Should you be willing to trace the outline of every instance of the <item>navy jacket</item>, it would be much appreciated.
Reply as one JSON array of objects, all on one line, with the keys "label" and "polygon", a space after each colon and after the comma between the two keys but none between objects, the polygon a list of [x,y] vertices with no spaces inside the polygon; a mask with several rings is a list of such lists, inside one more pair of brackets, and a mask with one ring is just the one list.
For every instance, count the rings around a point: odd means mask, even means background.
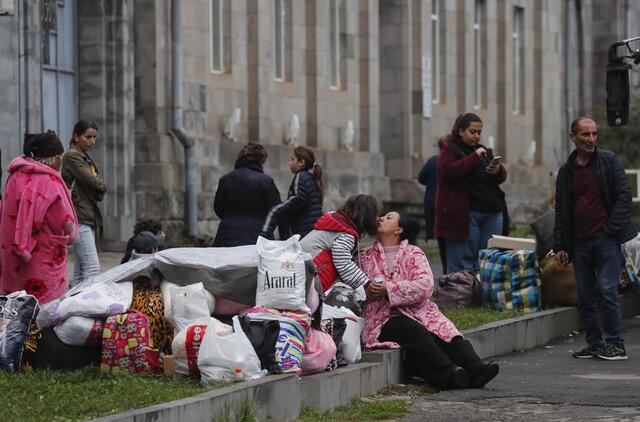
[{"label": "navy jacket", "polygon": [[[637,236],[637,230],[631,221],[632,203],[632,195],[629,188],[628,179],[623,166],[616,154],[610,151],[596,148],[593,157],[605,207],[608,217],[603,229],[604,234],[617,240],[618,243],[623,243]],[[578,151],[574,151],[569,157],[567,161],[559,170],[556,182],[556,218],[554,234],[554,251],[566,250],[571,258],[573,250],[573,207],[574,201],[571,194],[572,171]]]},{"label": "navy jacket", "polygon": [[434,155],[427,160],[420,172],[418,178],[419,183],[426,187],[424,197],[424,213],[426,228],[427,240],[433,238],[434,238],[434,227],[436,190],[437,188],[437,171],[438,155]]},{"label": "navy jacket", "polygon": [[280,203],[280,194],[272,178],[264,173],[262,167],[256,164],[248,163],[240,163],[235,170],[225,175],[220,179],[214,202],[214,209],[221,221],[214,242],[214,247],[225,247],[255,244],[267,214],[272,207]]},{"label": "navy jacket", "polygon": [[274,207],[269,213],[262,228],[262,236],[269,238],[273,238],[273,232],[276,226],[280,226],[282,231],[283,223],[287,223],[292,233],[280,233],[280,237],[284,238],[290,234],[299,234],[303,237],[311,231],[315,223],[322,214],[322,200],[312,172],[308,171],[299,171],[294,177],[288,192],[288,199],[284,202]]}]

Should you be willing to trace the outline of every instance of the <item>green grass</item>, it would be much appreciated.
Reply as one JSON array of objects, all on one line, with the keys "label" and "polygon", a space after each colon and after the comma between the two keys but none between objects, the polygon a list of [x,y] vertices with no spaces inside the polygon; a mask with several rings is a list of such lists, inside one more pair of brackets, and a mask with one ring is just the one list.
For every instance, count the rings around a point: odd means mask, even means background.
[{"label": "green grass", "polygon": [[395,399],[383,399],[376,401],[372,401],[354,400],[351,405],[343,406],[339,407],[332,411],[326,412],[321,412],[313,408],[307,407],[302,408],[298,422],[344,422],[367,421],[382,420],[398,418],[405,416],[409,410],[409,404],[407,400]]},{"label": "green grass", "polygon": [[186,378],[152,377],[129,375],[108,376],[101,374],[97,368],[89,368],[84,370],[63,372],[53,371],[36,371],[32,373],[10,374],[0,370],[0,390],[4,399],[1,419],[15,421],[70,421],[81,420],[108,415],[200,394],[211,388],[220,387],[227,384],[204,386],[198,380]]},{"label": "green grass", "polygon": [[460,330],[465,330],[477,327],[481,325],[495,321],[507,319],[523,315],[521,312],[505,311],[498,311],[483,307],[465,307],[467,308],[440,309],[456,326]]},{"label": "green grass", "polygon": [[523,225],[518,225],[513,228],[510,232],[510,237],[528,238],[532,238],[535,239],[535,234],[532,228],[529,224],[521,224]]}]

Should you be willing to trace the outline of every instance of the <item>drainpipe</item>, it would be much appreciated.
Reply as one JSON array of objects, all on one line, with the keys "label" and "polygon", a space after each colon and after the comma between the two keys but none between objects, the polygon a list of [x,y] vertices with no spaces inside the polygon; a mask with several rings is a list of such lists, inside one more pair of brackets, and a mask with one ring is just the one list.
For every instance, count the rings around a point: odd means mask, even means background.
[{"label": "drainpipe", "polygon": [[569,153],[569,144],[567,139],[570,128],[570,123],[573,118],[573,111],[572,102],[570,94],[570,83],[571,79],[570,70],[571,68],[570,63],[571,19],[571,0],[566,0],[565,3],[564,26],[564,74],[564,87],[565,109],[565,131],[563,135],[564,143],[563,151],[565,156]]},{"label": "drainpipe", "polygon": [[185,157],[184,166],[185,188],[185,215],[186,235],[194,238],[197,234],[197,208],[196,175],[197,166],[196,157],[196,148],[193,140],[188,138],[183,125],[182,94],[182,48],[181,25],[181,0],[172,0],[171,7],[172,64],[172,132],[180,142],[184,148]]}]

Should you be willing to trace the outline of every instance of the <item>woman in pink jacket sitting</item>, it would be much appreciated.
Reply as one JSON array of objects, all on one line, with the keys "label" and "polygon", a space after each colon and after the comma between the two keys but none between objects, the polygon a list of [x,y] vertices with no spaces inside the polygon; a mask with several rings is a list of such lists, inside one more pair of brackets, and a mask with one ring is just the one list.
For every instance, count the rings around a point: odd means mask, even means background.
[{"label": "woman in pink jacket sitting", "polygon": [[45,133],[25,135],[23,151],[24,155],[14,159],[8,166],[9,175],[5,187],[0,222],[0,295],[22,290],[35,296],[41,305],[59,297],[66,291],[68,283],[66,262],[67,247],[77,235],[77,220],[70,194],[59,172],[62,162],[63,146],[55,132],[49,131]]},{"label": "woman in pink jacket sitting", "polygon": [[372,281],[366,286],[367,298],[364,309],[364,340],[366,348],[394,348],[401,347],[407,352],[407,363],[411,374],[421,377],[438,388],[481,388],[498,374],[499,368],[496,363],[483,363],[468,341],[464,339],[453,323],[440,312],[437,305],[429,300],[434,288],[433,277],[427,258],[420,248],[413,245],[419,230],[418,223],[411,218],[391,211],[379,219],[378,238],[371,248],[362,253],[359,260],[360,266]]}]

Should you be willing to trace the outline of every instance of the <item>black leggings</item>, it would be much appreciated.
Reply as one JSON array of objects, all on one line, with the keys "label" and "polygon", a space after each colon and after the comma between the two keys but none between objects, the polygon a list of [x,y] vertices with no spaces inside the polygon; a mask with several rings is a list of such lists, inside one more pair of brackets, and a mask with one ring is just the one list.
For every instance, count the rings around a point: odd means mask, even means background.
[{"label": "black leggings", "polygon": [[456,366],[462,367],[472,376],[481,371],[483,364],[481,360],[475,352],[471,344],[460,336],[456,336],[449,344],[430,332],[419,323],[408,317],[402,315],[390,318],[384,325],[378,338],[382,342],[389,341],[397,343],[407,352],[407,363],[413,375],[417,375],[437,387],[445,387],[449,386],[450,377]]}]

